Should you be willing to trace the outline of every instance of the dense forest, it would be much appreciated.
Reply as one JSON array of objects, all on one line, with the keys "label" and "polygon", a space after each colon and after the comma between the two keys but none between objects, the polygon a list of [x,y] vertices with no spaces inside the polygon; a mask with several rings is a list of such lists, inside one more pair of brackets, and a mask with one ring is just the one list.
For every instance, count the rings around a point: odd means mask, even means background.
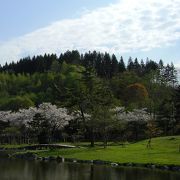
[{"label": "dense forest", "polygon": [[[65,140],[74,141],[85,141],[90,140],[92,147],[95,140],[102,140],[106,144],[108,140],[115,141],[136,140],[161,135],[167,135],[180,134],[180,87],[177,80],[177,72],[173,64],[164,64],[161,59],[158,63],[147,58],[146,61],[129,58],[127,66],[121,56],[118,60],[114,54],[95,52],[97,51],[81,54],[76,50],[62,53],[59,57],[55,54],[41,56],[27,57],[20,60],[0,67],[0,129],[1,143],[11,142],[25,143],[30,142],[45,142]],[[29,125],[12,123],[11,118],[15,117],[15,114],[22,112],[23,109],[28,111],[31,107],[35,108],[32,120],[27,123]],[[67,112],[68,122],[64,124],[63,128],[50,123],[54,116],[52,115],[59,111],[60,117],[64,112],[63,107]],[[52,110],[54,108],[51,118],[47,119],[48,115],[43,113],[47,112],[48,108]],[[46,111],[42,111],[44,105]],[[114,118],[116,114],[119,118]],[[28,134],[34,134],[33,137]],[[57,114],[56,120],[59,118]],[[8,113],[12,115],[7,116]],[[36,129],[36,132],[32,131]]]}]

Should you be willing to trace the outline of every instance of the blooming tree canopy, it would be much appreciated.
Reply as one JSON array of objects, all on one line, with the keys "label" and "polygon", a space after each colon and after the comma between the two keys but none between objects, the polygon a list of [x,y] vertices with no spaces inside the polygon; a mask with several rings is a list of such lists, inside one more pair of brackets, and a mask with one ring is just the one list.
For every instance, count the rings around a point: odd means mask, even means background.
[{"label": "blooming tree canopy", "polygon": [[3,121],[8,121],[8,117],[11,112],[9,111],[0,111],[0,120]]},{"label": "blooming tree canopy", "polygon": [[43,115],[46,119],[47,120],[49,121],[51,125],[56,126],[58,128],[62,128],[66,125],[67,125],[69,121],[73,119],[73,116],[69,114],[68,115],[68,110],[65,108],[57,108],[57,106],[55,105],[50,104],[52,103],[44,103],[38,106],[40,107],[37,109],[37,113],[39,113]]},{"label": "blooming tree canopy", "polygon": [[32,108],[26,109],[22,109],[17,112],[5,111],[0,111],[0,120],[3,121],[7,122],[8,120],[11,124],[16,125],[20,125],[24,124],[24,125],[28,126],[28,122],[29,122],[33,121],[33,117],[38,113],[44,116],[46,120],[48,120],[51,125],[56,127],[58,128],[62,128],[66,125],[67,125],[69,121],[73,119],[73,116],[68,114],[68,110],[65,108],[57,108],[57,106],[50,103],[42,103],[44,104],[40,104],[38,108],[30,107]]},{"label": "blooming tree canopy", "polygon": [[151,120],[151,116],[149,114],[144,107],[144,109],[135,109],[132,111],[126,111],[124,107],[117,107],[114,109],[113,110],[115,113],[116,118],[119,120],[129,122],[149,122],[147,121]]}]

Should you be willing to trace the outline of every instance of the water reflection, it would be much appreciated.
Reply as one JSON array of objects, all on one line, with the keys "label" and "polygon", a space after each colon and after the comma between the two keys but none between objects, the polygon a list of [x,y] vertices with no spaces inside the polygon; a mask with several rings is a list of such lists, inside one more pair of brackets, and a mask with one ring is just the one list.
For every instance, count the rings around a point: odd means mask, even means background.
[{"label": "water reflection", "polygon": [[28,161],[2,159],[1,159],[0,160],[0,180],[180,180],[180,173],[156,170],[145,169],[135,168],[114,168],[107,166],[96,165],[94,166],[85,164],[65,163],[48,162]]}]

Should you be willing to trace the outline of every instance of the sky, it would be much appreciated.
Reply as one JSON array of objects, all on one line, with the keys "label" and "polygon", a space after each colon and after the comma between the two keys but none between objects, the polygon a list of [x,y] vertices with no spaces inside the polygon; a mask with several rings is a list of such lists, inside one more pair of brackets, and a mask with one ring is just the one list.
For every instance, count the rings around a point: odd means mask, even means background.
[{"label": "sky", "polygon": [[130,56],[134,58],[143,59],[149,58],[158,61],[162,58],[165,63],[174,63],[176,67],[180,67],[180,0],[93,0],[25,0],[0,0],[0,64],[4,64],[8,62],[16,61],[23,57],[43,54],[46,53],[55,53],[59,54],[68,50],[76,49],[83,53],[89,51],[97,50],[97,51],[113,53],[119,57],[122,56],[127,60]]}]

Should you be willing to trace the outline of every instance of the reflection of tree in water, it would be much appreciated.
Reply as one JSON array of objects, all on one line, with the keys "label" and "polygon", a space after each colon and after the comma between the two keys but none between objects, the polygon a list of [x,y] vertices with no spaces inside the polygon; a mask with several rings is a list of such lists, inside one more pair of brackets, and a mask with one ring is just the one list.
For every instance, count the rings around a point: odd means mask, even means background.
[{"label": "reflection of tree in water", "polygon": [[90,180],[94,180],[94,166],[92,164],[90,167]]},{"label": "reflection of tree in water", "polygon": [[24,179],[29,180],[86,180],[148,180],[152,179],[159,180],[176,180],[180,178],[180,173],[176,173],[168,171],[164,171],[156,170],[131,167],[113,167],[102,165],[94,165],[74,163],[58,163],[55,161],[50,162],[28,161],[11,160],[7,159],[6,160],[0,159],[0,179],[3,180],[9,179],[18,180]]}]

